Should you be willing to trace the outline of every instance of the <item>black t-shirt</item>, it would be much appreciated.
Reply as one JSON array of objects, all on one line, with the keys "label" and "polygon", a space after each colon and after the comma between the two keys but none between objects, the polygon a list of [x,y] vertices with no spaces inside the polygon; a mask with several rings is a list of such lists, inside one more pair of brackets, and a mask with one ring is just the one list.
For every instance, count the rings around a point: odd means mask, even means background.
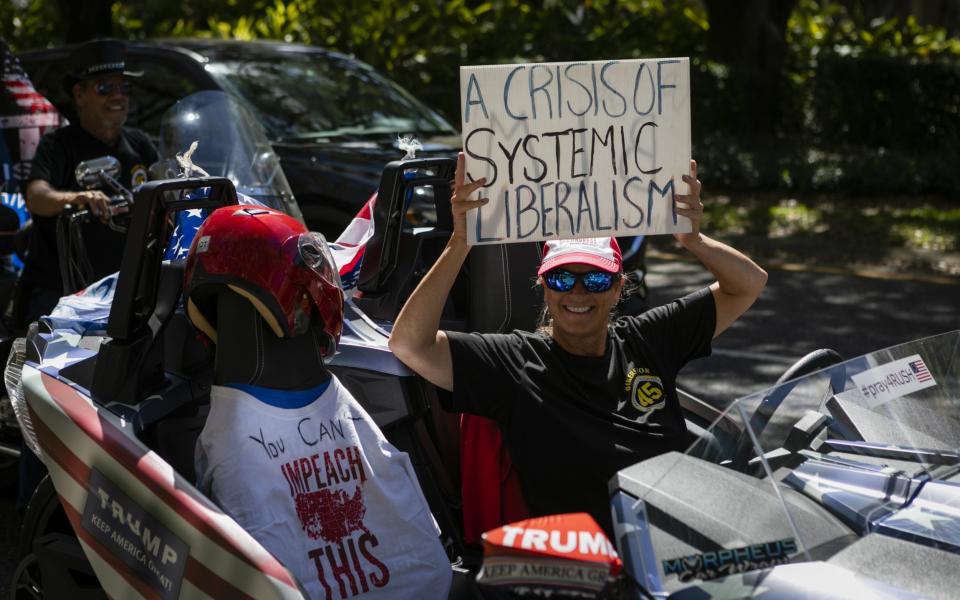
[{"label": "black t-shirt", "polygon": [[[82,188],[76,183],[74,171],[79,162],[109,155],[120,160],[122,170],[118,181],[129,189],[146,181],[147,169],[158,157],[156,150],[144,132],[131,128],[123,128],[119,139],[112,147],[94,137],[77,124],[72,124],[45,135],[38,146],[28,181],[43,179],[58,191],[78,191]],[[31,285],[58,290],[62,288],[56,237],[57,216],[46,217],[32,214],[34,228],[30,241],[22,279]],[[92,219],[81,229],[95,278],[100,278],[119,269],[125,236],[108,228],[97,219]],[[107,195],[112,193],[108,190],[103,190]]]},{"label": "black t-shirt", "polygon": [[608,533],[613,533],[607,482],[617,471],[634,463],[671,450],[685,450],[689,442],[676,391],[676,373],[690,360],[709,355],[716,319],[714,299],[708,287],[636,317],[622,317],[610,325],[606,352],[601,358],[568,354],[547,334],[516,331],[509,334],[472,334],[448,332],[453,366],[454,390],[445,409],[489,417],[498,423],[519,475],[526,502],[535,516],[573,512],[589,512]]}]

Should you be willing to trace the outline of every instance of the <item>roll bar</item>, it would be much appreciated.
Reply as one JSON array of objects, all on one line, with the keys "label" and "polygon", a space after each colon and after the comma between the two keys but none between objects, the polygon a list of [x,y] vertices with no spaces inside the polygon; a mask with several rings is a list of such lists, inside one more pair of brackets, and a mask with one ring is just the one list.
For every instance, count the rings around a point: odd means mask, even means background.
[{"label": "roll bar", "polygon": [[[132,217],[126,240],[116,289],[107,326],[108,339],[100,346],[90,392],[97,401],[136,404],[146,391],[164,383],[163,355],[160,334],[179,303],[182,286],[182,266],[162,263],[165,247],[171,233],[174,213],[187,209],[212,209],[239,203],[231,180],[221,177],[196,178],[152,181],[144,184],[135,192]],[[199,188],[209,188],[209,195],[200,199],[186,199],[186,192]]]}]

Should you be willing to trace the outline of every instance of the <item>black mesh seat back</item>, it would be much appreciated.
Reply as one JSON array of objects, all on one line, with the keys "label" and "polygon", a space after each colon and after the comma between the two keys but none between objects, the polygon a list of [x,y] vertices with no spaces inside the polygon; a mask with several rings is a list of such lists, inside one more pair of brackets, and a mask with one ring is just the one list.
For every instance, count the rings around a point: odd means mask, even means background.
[{"label": "black mesh seat back", "polygon": [[543,303],[542,291],[536,284],[536,271],[540,262],[542,246],[538,241],[512,244],[476,246],[472,249],[469,256],[469,310],[467,325],[468,331],[483,332],[507,332],[517,329],[532,331],[536,328]]},{"label": "black mesh seat back", "polygon": [[[391,162],[384,169],[373,210],[374,232],[366,247],[358,281],[358,306],[372,318],[393,321],[409,295],[441,254],[452,231],[449,182],[453,177],[456,161],[450,157]],[[542,303],[542,293],[533,285],[541,253],[541,243],[530,243],[478,246],[473,248],[451,294],[442,318],[444,328],[484,332],[503,332],[518,328],[530,330],[535,329]],[[406,215],[418,198],[432,198],[436,221],[431,227],[413,227]]]},{"label": "black mesh seat back", "polygon": [[[359,307],[372,318],[393,321],[409,295],[439,256],[447,242],[452,229],[449,182],[453,179],[456,161],[451,158],[432,158],[392,162],[385,167],[373,209],[374,232],[366,245],[357,286],[360,293],[356,300]],[[429,221],[428,213],[433,212],[432,225],[415,227],[410,220],[418,220],[417,216],[407,214],[418,212]]]},{"label": "black mesh seat back", "polygon": [[[361,288],[361,294],[355,298],[356,304],[371,318],[387,321],[393,321],[416,286],[439,257],[449,238],[450,232],[433,228],[423,231],[404,231],[399,234],[396,252],[396,262],[389,277],[384,279],[382,284],[373,287]],[[366,272],[369,264],[372,270],[375,263],[368,263],[365,255],[362,269]],[[450,314],[445,314],[445,318],[454,318]],[[446,313],[450,313],[452,309],[447,309]]]}]

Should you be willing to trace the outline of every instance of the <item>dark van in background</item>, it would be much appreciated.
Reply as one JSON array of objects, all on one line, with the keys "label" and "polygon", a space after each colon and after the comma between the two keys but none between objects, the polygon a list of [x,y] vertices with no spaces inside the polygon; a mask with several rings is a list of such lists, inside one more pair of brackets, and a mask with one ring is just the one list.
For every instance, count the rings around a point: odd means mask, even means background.
[{"label": "dark van in background", "polygon": [[[127,60],[130,68],[145,75],[134,82],[127,125],[143,129],[157,141],[161,116],[174,102],[198,90],[221,89],[241,99],[258,116],[278,156],[308,227],[335,239],[377,187],[384,164],[404,156],[397,144],[398,135],[414,135],[424,145],[417,157],[452,156],[460,146],[458,132],[448,121],[371,67],[346,55],[311,46],[259,41],[171,39],[128,43]],[[19,57],[38,91],[50,99],[69,120],[73,106],[61,84],[73,46],[24,52]]]}]

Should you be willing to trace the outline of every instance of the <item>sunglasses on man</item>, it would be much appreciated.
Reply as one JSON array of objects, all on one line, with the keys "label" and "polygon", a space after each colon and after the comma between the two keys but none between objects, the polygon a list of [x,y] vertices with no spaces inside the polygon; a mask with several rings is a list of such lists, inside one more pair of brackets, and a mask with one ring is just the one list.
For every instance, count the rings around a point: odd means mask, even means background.
[{"label": "sunglasses on man", "polygon": [[578,274],[562,269],[553,269],[543,275],[544,283],[551,289],[558,292],[569,292],[574,288],[578,279],[586,291],[592,293],[602,293],[610,290],[618,275],[610,272],[599,270]]},{"label": "sunglasses on man", "polygon": [[99,81],[94,84],[94,90],[98,96],[105,97],[112,95],[116,91],[125,96],[129,96],[132,90],[132,83],[126,80],[119,82]]}]

